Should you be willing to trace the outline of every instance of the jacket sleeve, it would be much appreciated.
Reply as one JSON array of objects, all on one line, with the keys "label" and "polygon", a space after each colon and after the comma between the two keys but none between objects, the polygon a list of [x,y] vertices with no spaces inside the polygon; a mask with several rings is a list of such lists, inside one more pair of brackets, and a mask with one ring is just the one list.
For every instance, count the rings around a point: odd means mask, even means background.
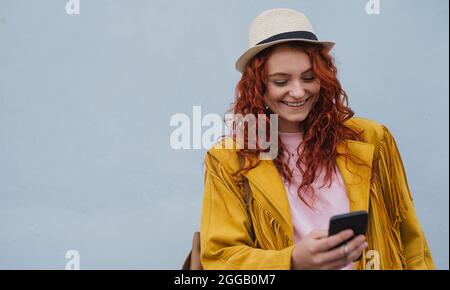
[{"label": "jacket sleeve", "polygon": [[424,234],[417,217],[412,196],[408,186],[407,177],[399,151],[394,138],[388,129],[383,126],[384,134],[382,142],[384,147],[389,153],[389,158],[386,158],[386,162],[390,163],[391,177],[391,186],[392,191],[400,192],[402,201],[401,212],[400,234],[403,248],[406,265],[406,269],[434,269],[434,263]]},{"label": "jacket sleeve", "polygon": [[204,185],[204,193],[200,228],[201,236],[201,262],[204,270],[213,269],[231,270],[236,269],[256,270],[271,269],[291,269],[291,258],[293,246],[280,250],[266,250],[255,247],[249,232],[250,228],[250,221],[248,216],[242,191],[239,186],[236,185],[232,176],[215,157],[208,152],[205,159],[206,167]]}]

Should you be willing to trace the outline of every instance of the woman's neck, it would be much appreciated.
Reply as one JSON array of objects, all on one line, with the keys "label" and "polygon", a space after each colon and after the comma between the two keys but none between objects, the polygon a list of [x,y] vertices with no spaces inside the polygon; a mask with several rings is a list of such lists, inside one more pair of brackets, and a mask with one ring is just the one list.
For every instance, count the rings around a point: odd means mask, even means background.
[{"label": "woman's neck", "polygon": [[278,129],[280,133],[303,133],[304,131],[303,121],[299,123],[295,123],[281,124],[279,123]]}]

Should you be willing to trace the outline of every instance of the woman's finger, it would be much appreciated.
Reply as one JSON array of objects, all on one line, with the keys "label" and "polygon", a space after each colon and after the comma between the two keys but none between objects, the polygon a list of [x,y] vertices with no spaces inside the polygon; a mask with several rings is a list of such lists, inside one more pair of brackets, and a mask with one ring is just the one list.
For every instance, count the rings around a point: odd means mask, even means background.
[{"label": "woman's finger", "polygon": [[365,242],[363,242],[359,247],[350,253],[348,257],[346,262],[350,263],[355,261],[358,257],[360,257],[363,251],[363,250],[367,248],[367,243]]},{"label": "woman's finger", "polygon": [[315,230],[311,231],[308,235],[310,237],[314,239],[322,239],[327,237],[328,235],[327,231],[323,230]]},{"label": "woman's finger", "polygon": [[342,269],[351,263],[358,257],[360,256],[362,252],[367,246],[364,241],[361,246],[355,249],[345,258],[343,258],[330,262],[323,266],[323,269],[336,270]]},{"label": "woman's finger", "polygon": [[329,237],[321,239],[317,244],[317,252],[326,252],[334,248],[345,241],[351,238],[354,234],[352,230],[344,230],[344,231]]},{"label": "woman's finger", "polygon": [[[345,245],[343,245],[327,252],[319,254],[318,258],[320,262],[325,263],[331,263],[338,262],[340,261],[345,263],[346,260],[348,256],[349,256],[362,245],[365,241],[365,237],[366,236],[360,235],[351,240],[351,241],[347,242],[347,254],[346,256],[345,249]],[[356,259],[358,256],[354,258]]]}]

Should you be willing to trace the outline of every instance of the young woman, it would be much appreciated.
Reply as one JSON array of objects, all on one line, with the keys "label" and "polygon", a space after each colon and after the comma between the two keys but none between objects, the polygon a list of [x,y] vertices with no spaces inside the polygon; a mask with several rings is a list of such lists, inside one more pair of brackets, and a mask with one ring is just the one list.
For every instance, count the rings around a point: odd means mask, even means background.
[{"label": "young woman", "polygon": [[[236,68],[243,74],[236,91],[236,100],[232,109],[234,114],[278,114],[278,154],[274,160],[260,160],[261,147],[249,148],[246,142],[243,147],[230,150],[218,146],[208,151],[205,160],[206,166],[204,196],[201,221],[201,262],[204,269],[433,269],[434,265],[426,240],[416,215],[405,172],[394,138],[386,127],[371,120],[353,117],[355,113],[346,105],[347,97],[337,78],[337,69],[329,52],[335,43],[318,40],[307,17],[302,13],[288,9],[275,9],[264,12],[254,20],[250,29],[250,47],[237,61]],[[350,229],[328,237],[328,225],[331,216],[363,209],[370,214],[366,235],[355,236]],[[243,175],[248,182],[251,197],[248,207],[242,179]],[[236,145],[236,130],[230,136],[221,141],[221,145],[230,141]],[[270,118],[264,120],[270,125]]]}]

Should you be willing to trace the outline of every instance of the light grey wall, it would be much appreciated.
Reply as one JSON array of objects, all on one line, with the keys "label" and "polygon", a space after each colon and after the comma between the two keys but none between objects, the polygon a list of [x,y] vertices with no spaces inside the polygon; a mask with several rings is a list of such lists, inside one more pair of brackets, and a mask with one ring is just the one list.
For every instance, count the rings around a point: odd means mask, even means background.
[{"label": "light grey wall", "polygon": [[319,37],[337,41],[334,52],[342,82],[350,97],[350,104],[357,114],[387,125],[393,133],[400,148],[419,217],[430,244],[438,269],[448,269],[449,230],[448,81],[448,0],[381,0],[381,14],[369,16],[365,11],[366,0],[301,0],[291,1],[247,0],[187,1],[151,0],[81,0],[81,14],[69,16],[65,11],[66,0],[0,0],[0,269],[28,269],[43,268],[64,269],[66,250],[79,250],[81,269],[179,269],[190,246],[192,233],[199,225],[203,183],[203,157],[206,150],[173,151],[168,140],[173,130],[168,121],[176,112],[191,115],[193,105],[201,105],[203,113],[224,114],[233,100],[234,87],[240,75],[234,71],[234,61],[247,46],[247,31],[250,20],[266,8],[284,7],[302,10],[309,16]]}]

